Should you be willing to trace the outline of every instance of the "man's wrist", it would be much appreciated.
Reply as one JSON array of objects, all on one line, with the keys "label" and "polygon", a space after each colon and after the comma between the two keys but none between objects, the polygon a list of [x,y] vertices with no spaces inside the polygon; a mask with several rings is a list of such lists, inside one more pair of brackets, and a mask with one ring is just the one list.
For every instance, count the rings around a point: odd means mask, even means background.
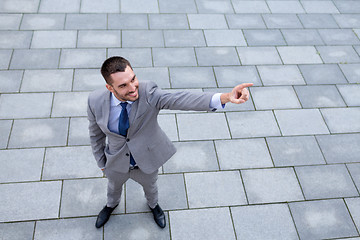
[{"label": "man's wrist", "polygon": [[222,93],[220,97],[221,104],[225,104],[229,102],[230,100],[229,101],[230,97],[229,99],[229,93]]}]

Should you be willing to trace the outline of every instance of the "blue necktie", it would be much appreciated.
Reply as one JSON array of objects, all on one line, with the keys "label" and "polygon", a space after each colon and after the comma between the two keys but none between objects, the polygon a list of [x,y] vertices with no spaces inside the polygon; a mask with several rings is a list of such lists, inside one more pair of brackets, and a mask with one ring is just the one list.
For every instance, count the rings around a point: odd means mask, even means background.
[{"label": "blue necktie", "polygon": [[[127,110],[126,108],[128,103],[126,102],[122,103],[120,103],[122,110],[119,117],[119,122],[118,126],[119,134],[126,137],[128,128],[129,128],[129,120]],[[136,162],[135,162],[131,153],[130,154],[130,164],[134,166],[135,166]]]}]

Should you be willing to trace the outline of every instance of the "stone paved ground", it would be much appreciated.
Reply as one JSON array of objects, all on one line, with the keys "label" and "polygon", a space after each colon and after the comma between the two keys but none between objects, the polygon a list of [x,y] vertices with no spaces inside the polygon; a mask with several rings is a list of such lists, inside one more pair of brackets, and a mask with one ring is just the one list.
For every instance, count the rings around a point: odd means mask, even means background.
[{"label": "stone paved ground", "polygon": [[[348,0],[298,1],[185,0],[0,0],[0,7],[0,198],[0,239],[170,239],[174,240],[203,239],[359,239],[360,215],[360,1]],[[119,54],[130,59],[140,79],[151,79],[164,89],[221,92],[241,82],[253,82],[250,101],[240,106],[228,105],[226,110],[215,113],[163,111],[158,120],[178,149],[178,153],[159,171],[160,203],[166,211],[168,226],[162,230],[155,225],[147,208],[140,186],[131,181],[126,184],[120,206],[104,228],[94,229],[95,217],[104,204],[106,180],[98,169],[91,154],[87,132],[86,101],[89,92],[104,85],[98,69],[105,58]]]}]

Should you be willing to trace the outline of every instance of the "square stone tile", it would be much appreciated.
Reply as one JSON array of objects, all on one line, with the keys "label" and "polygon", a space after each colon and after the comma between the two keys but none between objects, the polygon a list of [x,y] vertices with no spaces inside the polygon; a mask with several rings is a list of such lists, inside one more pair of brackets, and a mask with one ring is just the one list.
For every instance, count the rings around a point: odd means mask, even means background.
[{"label": "square stone tile", "polygon": [[293,65],[284,65],[282,66],[259,66],[257,67],[262,81],[265,86],[268,85],[302,85],[306,84],[297,66]]},{"label": "square stone tile", "polygon": [[151,48],[109,48],[108,51],[108,57],[117,56],[121,56],[125,58],[130,62],[132,67],[152,67],[152,59]]},{"label": "square stone tile", "polygon": [[339,13],[339,12],[335,5],[332,1],[302,1],[301,3],[303,7],[307,13]]},{"label": "square stone tile", "polygon": [[[307,84],[330,84],[343,83],[347,83],[347,82],[343,74],[338,65],[334,64],[319,64],[313,65],[309,64],[311,65],[299,65],[299,67],[304,78]],[[360,70],[359,73],[360,75]]]},{"label": "square stone tile", "polygon": [[270,169],[242,170],[241,172],[244,183],[245,190],[250,204],[260,203],[283,202],[299,201],[304,199],[301,189],[296,177],[294,170],[291,168],[274,168]]},{"label": "square stone tile", "polygon": [[360,207],[359,209],[360,203],[360,198],[348,198],[350,199],[345,199],[345,201],[349,209],[353,219],[358,229],[360,229],[360,221],[359,223],[360,215]]},{"label": "square stone tile", "polygon": [[298,17],[305,28],[339,28],[339,27],[334,18],[333,15],[329,14],[298,14]]},{"label": "square stone tile", "polygon": [[200,171],[215,171],[220,169],[218,164],[213,142],[211,141],[198,141],[196,142],[174,142],[176,149],[177,147],[177,152],[169,161],[164,164],[163,168],[165,173],[189,172]]},{"label": "square stone tile", "polygon": [[270,111],[252,111],[248,112],[232,112],[226,113],[230,128],[232,138],[243,138],[256,137],[275,136],[279,136],[280,132],[274,117],[273,113]]},{"label": "square stone tile", "polygon": [[335,14],[337,15],[333,15],[333,16],[335,20],[341,28],[359,28],[360,26],[360,18],[359,14]]},{"label": "square stone tile", "polygon": [[277,51],[275,47],[237,47],[237,51],[240,57],[240,58],[242,65],[257,65],[276,64],[282,64],[282,62]]},{"label": "square stone tile", "polygon": [[230,0],[220,0],[222,1],[214,0],[195,0],[199,13],[234,13],[234,11]]},{"label": "square stone tile", "polygon": [[206,46],[204,35],[202,30],[165,30],[164,32],[165,44],[166,47],[197,47]]},{"label": "square stone tile", "polygon": [[336,6],[340,12],[341,13],[360,13],[360,3],[354,0],[352,1],[344,2],[336,0],[334,2]]},{"label": "square stone tile", "polygon": [[100,0],[96,1],[88,0],[82,0],[81,5],[80,12],[83,13],[119,13],[120,11],[120,0]]},{"label": "square stone tile", "polygon": [[67,14],[66,16],[65,29],[89,29],[93,30],[100,29],[106,29],[107,23],[107,15],[105,14]]},{"label": "square stone tile", "polygon": [[0,232],[3,239],[27,239],[29,240],[33,238],[34,230],[34,226],[35,222],[20,222],[18,223],[4,223],[0,224]]},{"label": "square stone tile", "polygon": [[220,168],[222,170],[236,169],[253,168],[259,168],[274,167],[267,147],[265,142],[262,138],[260,139],[247,139],[229,140],[215,141],[216,149],[219,160]]},{"label": "square stone tile", "polygon": [[267,4],[266,5],[266,1],[247,1],[237,0],[233,0],[232,2],[236,13],[242,13],[240,14],[247,13],[270,13],[270,11]]},{"label": "square stone tile", "polygon": [[319,147],[314,136],[299,136],[297,137],[277,137],[267,138],[267,143],[269,147],[272,158],[276,167],[289,166],[309,165],[326,164],[325,160]]},{"label": "square stone tile", "polygon": [[170,88],[169,73],[169,72],[168,68],[164,67],[152,67],[150,68],[134,68],[134,73],[135,71],[137,78],[141,80],[139,81],[146,80],[150,80],[154,82],[161,88]]},{"label": "square stone tile", "polygon": [[354,33],[351,29],[318,29],[319,33],[324,41],[326,45],[352,45],[359,44],[360,42],[356,35]]},{"label": "square stone tile", "polygon": [[79,116],[87,116],[86,110],[87,108],[87,101],[89,93],[87,92],[63,92],[61,93],[55,93],[55,94],[52,113],[52,117],[58,117]]},{"label": "square stone tile", "polygon": [[97,218],[94,217],[90,218],[63,219],[55,220],[39,221],[36,223],[36,227],[34,237],[40,240],[52,239],[56,240],[67,239],[71,239],[75,237],[75,236],[82,239],[87,239],[92,240],[101,239],[103,233],[102,229],[98,229],[93,227],[92,228],[88,227],[95,224]]},{"label": "square stone tile", "polygon": [[9,147],[10,148],[41,147],[54,146],[62,146],[66,145],[67,136],[68,128],[68,119],[64,118],[54,118],[52,119],[37,119],[15,120],[13,126],[10,138]]},{"label": "square stone tile", "polygon": [[350,85],[337,85],[337,87],[339,90],[347,105],[350,106],[360,106],[360,97],[359,99],[360,93],[360,85],[357,85],[354,84]]},{"label": "square stone tile", "polygon": [[92,48],[111,47],[120,47],[121,45],[121,37],[120,30],[80,30],[78,34],[78,38],[77,45],[78,48]]},{"label": "square stone tile", "polygon": [[159,0],[158,3],[159,1],[160,12],[163,13],[197,13],[197,8],[194,0],[185,0],[181,1],[173,0]]},{"label": "square stone tile", "polygon": [[315,47],[311,46],[295,46],[291,47],[290,46],[286,47],[278,47],[278,50],[281,57],[285,65],[286,64],[310,64],[323,63],[322,60],[316,50]]},{"label": "square stone tile", "polygon": [[351,46],[317,46],[317,49],[320,54],[322,59],[323,59],[324,63],[345,63],[343,64],[352,63],[356,63],[360,62],[360,60],[359,56]]},{"label": "square stone tile", "polygon": [[14,51],[13,56],[11,62],[10,69],[45,69],[56,68],[58,67],[60,51],[59,49],[18,49]]},{"label": "square stone tile", "polygon": [[19,28],[22,17],[22,15],[20,14],[0,14],[0,29],[3,30],[18,30]]},{"label": "square stone tile", "polygon": [[347,209],[342,199],[332,199],[334,200],[311,201],[290,203],[290,208],[296,227],[301,239],[322,239],[346,237],[358,236],[358,234]]},{"label": "square stone tile", "polygon": [[285,39],[289,46],[290,45],[324,45],[323,41],[317,31],[313,29],[286,29],[282,31]]},{"label": "square stone tile", "polygon": [[315,86],[296,86],[294,87],[299,98],[303,108],[310,108],[331,107],[342,107],[346,106],[341,96],[338,91],[334,85],[319,85]]},{"label": "square stone tile", "polygon": [[282,29],[295,28],[303,28],[300,21],[299,20],[295,14],[264,14],[263,17],[264,21],[268,28]]},{"label": "square stone tile", "polygon": [[197,88],[206,87],[216,87],[216,84],[213,69],[210,67],[181,67],[177,68],[170,68],[170,80],[172,88],[194,88],[199,87]]},{"label": "square stone tile", "polygon": [[150,14],[149,17],[149,23],[150,29],[189,29],[189,25],[186,14]]},{"label": "square stone tile", "polygon": [[297,232],[290,213],[288,206],[285,204],[273,204],[269,205],[258,205],[254,206],[234,207],[231,208],[231,211],[234,222],[235,230],[237,234],[237,239],[282,239],[286,240],[293,239],[298,239]]},{"label": "square stone tile", "polygon": [[164,66],[196,66],[197,64],[194,49],[192,48],[154,48],[152,49],[153,57],[153,62],[155,67]]},{"label": "square stone tile", "polygon": [[210,209],[199,209],[193,210],[173,211],[169,212],[171,224],[170,222],[171,233],[172,239],[177,240],[186,239],[190,240],[205,239],[213,240],[222,239],[235,240],[235,235],[234,230],[232,225],[231,216],[228,208],[212,208]]},{"label": "square stone tile", "polygon": [[42,0],[39,8],[39,12],[42,13],[70,13],[79,12],[80,8],[80,0],[74,0],[76,1],[70,0],[57,1],[55,0]]},{"label": "square stone tile", "polygon": [[48,92],[67,91],[71,91],[73,79],[73,70],[25,70],[23,79],[20,91],[23,92]]},{"label": "square stone tile", "polygon": [[[199,113],[195,114],[178,114],[177,117],[179,133],[180,140],[184,141],[185,140],[197,140],[220,139],[229,139],[230,137],[229,131],[225,117],[224,113]],[[216,128],[212,128],[211,126],[217,126]],[[210,132],[209,129],[213,129]]]},{"label": "square stone tile", "polygon": [[360,64],[339,64],[340,67],[342,71],[346,77],[348,81],[348,82],[353,83],[360,83]]},{"label": "square stone tile", "polygon": [[335,108],[333,109],[322,109],[321,112],[324,118],[326,123],[329,128],[331,133],[338,133],[359,132],[360,130],[360,108]]},{"label": "square stone tile", "polygon": [[100,68],[103,62],[106,58],[106,50],[104,49],[63,49],[61,55],[60,64],[60,68]]},{"label": "square stone tile", "polygon": [[121,13],[159,13],[159,9],[158,2],[157,0],[120,0],[121,6]]},{"label": "square stone tile", "polygon": [[[228,24],[230,29],[255,29],[266,28],[266,26],[260,14],[227,14],[226,17]],[[248,1],[250,4],[255,1]],[[233,0],[233,5],[235,5],[234,1]],[[241,2],[246,2],[244,1],[238,1]],[[249,10],[251,9],[246,9]]]},{"label": "square stone tile", "polygon": [[64,31],[34,31],[33,39],[32,40],[31,44],[31,48],[74,48],[76,47],[77,35],[77,31],[70,30],[66,30]]},{"label": "square stone tile", "polygon": [[226,24],[225,16],[221,14],[188,14],[188,18],[190,27],[190,29],[228,29],[227,22]]},{"label": "square stone tile", "polygon": [[236,52],[236,51],[235,47],[209,47],[205,48],[197,48],[195,49],[199,67],[200,66],[217,66],[236,65],[240,65],[239,58]]},{"label": "square stone tile", "polygon": [[42,169],[44,154],[44,148],[36,148],[34,149],[27,149],[5,150],[0,150],[0,159],[1,164],[6,171],[0,176],[0,182],[3,183],[11,182],[34,181],[39,181],[41,177]]},{"label": "square stone tile", "polygon": [[148,29],[148,19],[146,14],[127,14],[121,13],[123,14],[108,14],[108,29]]},{"label": "square stone tile", "polygon": [[43,173],[42,178],[44,180],[63,179],[74,178],[97,177],[102,177],[102,173],[97,166],[96,162],[92,154],[91,148],[87,146],[81,146],[77,147],[71,147],[51,148],[47,148],[45,157]]},{"label": "square stone tile", "polygon": [[30,0],[32,1],[26,0],[3,0],[0,6],[0,11],[6,13],[18,13],[27,12],[25,13],[32,12],[37,12],[40,0]]},{"label": "square stone tile", "polygon": [[261,86],[262,84],[259,75],[255,66],[235,66],[233,67],[214,67],[214,71],[216,76],[217,83],[219,87],[234,87],[234,84],[238,83],[251,82],[256,86]]},{"label": "square stone tile", "polygon": [[296,167],[295,170],[300,182],[302,189],[307,200],[314,199],[334,198],[347,197],[359,196],[359,194],[345,166],[346,165],[328,165],[324,166],[312,166]]},{"label": "square stone tile", "polygon": [[0,148],[6,148],[8,143],[10,133],[12,125],[13,120],[0,120],[0,133],[2,137],[0,140]]},{"label": "square stone tile", "polygon": [[317,139],[323,153],[328,163],[341,163],[358,162],[360,154],[360,134],[338,134],[336,135],[330,135],[316,136]]},{"label": "square stone tile", "polygon": [[292,86],[278,86],[274,87],[251,87],[251,92],[254,102],[256,110],[277,109],[300,108],[301,106],[294,90]]},{"label": "square stone tile", "polygon": [[302,6],[299,1],[267,1],[267,3],[272,13],[303,13],[305,12]]},{"label": "square stone tile", "polygon": [[303,135],[324,134],[329,134],[329,131],[325,123],[319,110],[317,109],[300,109],[298,110],[275,110],[275,115],[281,130],[283,136],[296,135]]},{"label": "square stone tile", "polygon": [[[0,212],[1,210],[0,222],[21,221],[41,219],[58,218],[60,203],[61,185],[62,185],[61,181],[53,181],[51,182],[33,182],[27,183],[5,184],[0,184],[0,195],[2,196],[0,200]],[[22,211],[18,211],[20,207]]]},{"label": "square stone tile", "polygon": [[89,91],[101,88],[105,88],[106,83],[102,76],[100,72],[100,69],[76,69],[75,72],[74,76],[73,89],[75,91]]},{"label": "square stone tile", "polygon": [[0,69],[8,69],[10,62],[13,51],[11,50],[0,50]]},{"label": "square stone tile", "polygon": [[164,40],[163,36],[162,31],[158,30],[123,30],[122,33],[122,47],[164,47]]},{"label": "square stone tile", "polygon": [[158,122],[162,130],[164,131],[171,141],[178,141],[178,134],[177,129],[176,118],[174,114],[164,114],[162,115],[158,115]]},{"label": "square stone tile", "polygon": [[280,31],[281,30],[267,30],[269,29],[264,30],[260,30],[256,29],[257,30],[247,29],[244,30],[244,35],[249,46],[271,46],[286,45],[286,43]]},{"label": "square stone tile", "polygon": [[23,71],[18,70],[10,71],[0,71],[0,93],[14,92],[18,92],[19,90],[23,75]]},{"label": "square stone tile", "polygon": [[208,46],[247,46],[247,44],[244,38],[243,34],[241,30],[235,30],[231,29],[233,30],[205,30],[204,32],[206,40]]},{"label": "square stone tile", "polygon": [[88,125],[89,123],[87,118],[86,117],[84,118],[71,118],[70,121],[69,134],[68,145],[90,145],[90,140],[89,136]]},{"label": "square stone tile", "polygon": [[20,28],[22,30],[60,30],[64,28],[65,20],[65,14],[56,14],[50,13],[52,14],[24,14],[22,20]]},{"label": "square stone tile", "polygon": [[49,117],[52,105],[53,93],[31,93],[27,94],[3,94],[0,99],[0,119],[27,118],[36,118]]},{"label": "square stone tile", "polygon": [[30,31],[0,31],[0,48],[7,49],[12,48],[16,49],[17,48],[29,48],[32,36],[32,32]]}]

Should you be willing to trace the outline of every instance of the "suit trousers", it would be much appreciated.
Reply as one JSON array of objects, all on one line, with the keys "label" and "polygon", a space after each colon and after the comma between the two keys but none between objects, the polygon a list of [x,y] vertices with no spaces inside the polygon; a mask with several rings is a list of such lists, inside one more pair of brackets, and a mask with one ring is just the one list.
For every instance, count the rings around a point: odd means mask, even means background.
[{"label": "suit trousers", "polygon": [[105,168],[104,173],[108,179],[107,196],[107,207],[114,207],[119,204],[122,191],[122,187],[125,182],[130,178],[142,185],[149,207],[153,208],[157,205],[158,201],[158,190],[157,186],[158,170],[150,174],[146,174],[139,169],[134,169],[130,170],[126,173],[122,173],[114,171],[110,169]]}]

